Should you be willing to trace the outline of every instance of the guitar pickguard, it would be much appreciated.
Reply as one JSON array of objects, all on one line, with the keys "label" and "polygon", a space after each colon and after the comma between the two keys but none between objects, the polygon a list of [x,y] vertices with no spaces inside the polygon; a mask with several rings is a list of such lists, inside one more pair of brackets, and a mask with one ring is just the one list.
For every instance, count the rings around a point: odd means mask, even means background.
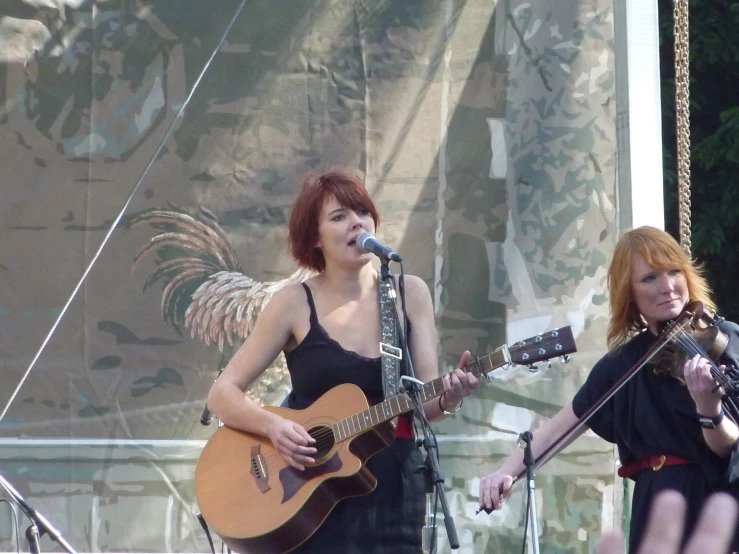
[{"label": "guitar pickguard", "polygon": [[322,464],[311,467],[307,467],[302,471],[290,466],[282,469],[279,473],[279,478],[284,492],[282,502],[284,503],[291,499],[300,489],[304,484],[314,478],[328,473],[332,473],[342,469],[343,463],[337,451],[331,458]]}]

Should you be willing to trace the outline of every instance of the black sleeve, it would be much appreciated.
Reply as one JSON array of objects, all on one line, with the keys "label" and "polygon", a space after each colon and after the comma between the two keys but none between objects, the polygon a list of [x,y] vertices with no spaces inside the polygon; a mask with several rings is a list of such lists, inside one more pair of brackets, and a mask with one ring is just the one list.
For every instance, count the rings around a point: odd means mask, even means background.
[{"label": "black sleeve", "polygon": [[[611,387],[615,381],[614,361],[609,354],[598,361],[591,371],[586,381],[576,394],[572,402],[573,411],[578,418],[582,417]],[[586,425],[602,438],[610,443],[615,443],[614,418],[614,408],[613,397],[587,420]]]},{"label": "black sleeve", "polygon": [[[728,369],[732,366],[739,370],[739,326],[735,323],[727,321],[719,325],[719,329],[728,336],[728,343],[726,348],[718,360],[719,364],[726,365]],[[739,446],[735,446],[731,454],[727,475],[729,483],[735,486],[739,483]]]},{"label": "black sleeve", "polygon": [[733,322],[725,321],[719,325],[719,329],[728,336],[728,345],[722,354],[719,359],[719,363],[728,366],[726,367],[732,366],[739,370],[739,325]]}]

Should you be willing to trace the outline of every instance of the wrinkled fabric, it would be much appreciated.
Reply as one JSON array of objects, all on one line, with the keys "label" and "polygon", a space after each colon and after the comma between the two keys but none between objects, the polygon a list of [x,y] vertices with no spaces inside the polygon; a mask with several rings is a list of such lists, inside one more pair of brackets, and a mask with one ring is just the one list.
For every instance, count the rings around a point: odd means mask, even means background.
[{"label": "wrinkled fabric", "polygon": [[[670,454],[695,463],[691,464],[663,467],[659,471],[645,470],[632,476],[635,482],[632,509],[630,540],[632,550],[638,545],[646,524],[650,507],[655,494],[666,489],[678,490],[687,498],[689,508],[685,538],[695,524],[705,499],[714,491],[727,490],[739,499],[739,488],[730,485],[727,473],[729,459],[719,457],[709,449],[703,437],[694,402],[686,386],[670,376],[654,374],[654,364],[648,364],[636,373],[630,381],[589,418],[587,424],[596,434],[617,445],[622,466],[651,455]],[[655,342],[654,334],[645,330],[615,351],[606,355],[595,365],[586,382],[573,399],[573,410],[579,418],[617,382],[619,378],[635,365]],[[728,344],[717,364],[739,367],[739,326],[731,322],[723,322],[719,327],[729,338]],[[734,540],[735,550],[739,547],[739,534]]]}]

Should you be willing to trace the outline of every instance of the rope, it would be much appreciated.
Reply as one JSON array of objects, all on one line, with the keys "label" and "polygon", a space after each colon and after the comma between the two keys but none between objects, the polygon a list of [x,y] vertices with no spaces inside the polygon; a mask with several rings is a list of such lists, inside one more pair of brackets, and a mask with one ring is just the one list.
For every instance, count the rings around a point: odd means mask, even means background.
[{"label": "rope", "polygon": [[690,154],[689,101],[689,29],[688,0],[674,0],[673,23],[674,34],[675,72],[675,93],[676,119],[679,220],[680,245],[690,256],[691,250],[691,229]]}]

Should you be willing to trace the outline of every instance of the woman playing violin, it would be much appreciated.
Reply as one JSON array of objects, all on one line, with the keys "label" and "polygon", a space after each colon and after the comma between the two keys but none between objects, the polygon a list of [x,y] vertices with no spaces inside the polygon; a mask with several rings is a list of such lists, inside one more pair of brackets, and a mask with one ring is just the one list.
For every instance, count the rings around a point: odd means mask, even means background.
[{"label": "woman playing violin", "polygon": [[[338,170],[321,175],[308,174],[293,205],[289,226],[289,247],[297,263],[316,272],[315,276],[279,290],[259,316],[255,328],[212,387],[207,404],[225,425],[268,437],[287,465],[302,471],[315,461],[315,441],[302,425],[261,408],[244,396],[244,391],[271,363],[284,350],[293,388],[286,407],[304,410],[330,389],[347,382],[360,386],[371,406],[383,400],[383,363],[380,350],[381,330],[377,271],[372,267],[373,255],[362,252],[356,245],[357,238],[364,232],[374,233],[380,217],[362,182],[356,176]],[[415,445],[412,420],[400,417],[394,443],[368,460],[367,467],[379,481],[373,493],[340,502],[309,540],[291,552],[340,553],[418,553],[421,549],[421,533],[425,512],[424,478],[416,470],[424,461]],[[427,382],[438,377],[436,329],[430,291],[419,277],[407,276],[405,282],[409,349],[417,379]],[[480,384],[473,375],[458,369],[443,378],[445,393],[424,404],[424,411],[433,422],[458,409],[463,399]],[[469,363],[469,352],[463,353],[459,368]]]},{"label": "woman playing violin", "polygon": [[[618,475],[634,480],[629,550],[635,551],[648,518],[649,507],[654,496],[662,490],[673,489],[682,493],[688,501],[686,536],[691,532],[705,499],[715,490],[731,490],[727,475],[729,459],[737,444],[739,429],[724,413],[722,406],[722,389],[718,389],[709,361],[697,355],[679,362],[680,379],[654,371],[654,366],[646,365],[578,429],[573,439],[589,428],[602,438],[617,445],[621,464]],[[651,227],[640,227],[626,233],[617,243],[608,273],[611,313],[607,336],[608,352],[593,368],[586,381],[569,404],[533,433],[532,451],[536,458],[559,440],[655,343],[665,323],[678,317],[689,302],[698,301],[708,310],[714,310],[707,284],[699,269],[669,234]],[[498,509],[510,492],[514,477],[524,471],[520,449],[505,460],[499,470],[481,479],[479,501],[482,509]],[[724,321],[718,328],[728,337],[728,344],[718,360],[720,372],[728,365],[739,366],[739,325]],[[739,541],[736,536],[732,550],[739,550]]]}]

